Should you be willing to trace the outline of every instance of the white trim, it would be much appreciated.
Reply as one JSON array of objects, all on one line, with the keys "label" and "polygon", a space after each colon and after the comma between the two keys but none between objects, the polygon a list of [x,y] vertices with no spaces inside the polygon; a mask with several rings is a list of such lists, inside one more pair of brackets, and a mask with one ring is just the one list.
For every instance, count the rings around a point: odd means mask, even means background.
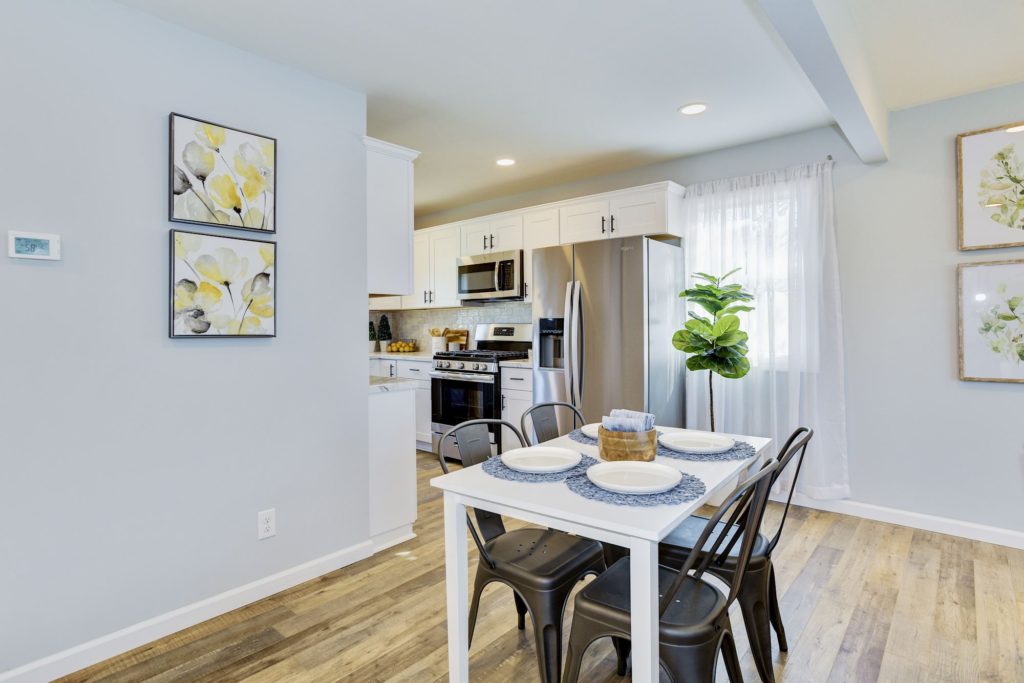
[{"label": "white trim", "polygon": [[[991,543],[1017,549],[1024,549],[1024,532],[1015,530],[979,524],[971,522],[865,503],[847,499],[843,500],[818,500],[796,493],[793,497],[793,503],[805,507],[828,511],[884,522]],[[772,499],[784,502],[784,496],[773,496]]]},{"label": "white trim", "polygon": [[50,681],[150,642],[269,596],[358,561],[371,555],[371,542],[367,540],[321,557],[146,620],[0,674],[0,682],[32,683]]},{"label": "white trim", "polygon": [[415,161],[421,152],[368,136],[363,136],[364,145],[368,148],[380,153],[388,155],[411,162]]},{"label": "white trim", "polygon": [[389,531],[380,533],[371,537],[372,551],[375,554],[390,547],[394,546],[412,539],[416,537],[411,523]]}]

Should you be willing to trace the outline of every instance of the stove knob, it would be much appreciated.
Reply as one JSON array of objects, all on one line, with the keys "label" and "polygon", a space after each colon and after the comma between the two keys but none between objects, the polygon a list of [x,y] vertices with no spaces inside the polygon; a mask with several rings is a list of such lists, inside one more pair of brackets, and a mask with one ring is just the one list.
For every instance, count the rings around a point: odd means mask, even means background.
[{"label": "stove knob", "polygon": [[451,368],[451,362],[449,361],[444,361],[442,364],[444,368]]},{"label": "stove knob", "polygon": [[475,364],[474,369],[479,371],[486,370],[487,366],[484,364]]},{"label": "stove knob", "polygon": [[456,365],[456,367],[459,369],[465,369],[466,366],[465,363],[461,362]]}]

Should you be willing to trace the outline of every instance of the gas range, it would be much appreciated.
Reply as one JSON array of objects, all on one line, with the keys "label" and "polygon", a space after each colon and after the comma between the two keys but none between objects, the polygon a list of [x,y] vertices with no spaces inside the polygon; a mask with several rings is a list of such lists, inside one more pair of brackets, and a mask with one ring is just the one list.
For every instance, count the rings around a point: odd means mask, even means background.
[{"label": "gas range", "polygon": [[474,372],[498,373],[500,361],[525,359],[529,357],[528,351],[498,350],[469,350],[465,351],[451,351],[435,353],[433,359],[433,367],[438,370],[444,370]]},{"label": "gas range", "polygon": [[[477,350],[436,352],[433,357],[433,369],[431,373],[431,427],[434,450],[447,458],[459,459],[459,454],[452,438],[441,444],[441,437],[448,429],[465,421],[477,419],[500,419],[502,415],[501,361],[527,359],[533,344],[533,324],[510,324],[482,324],[476,326],[474,337]],[[500,453],[501,433],[496,425],[492,425],[490,436],[493,452]]]}]

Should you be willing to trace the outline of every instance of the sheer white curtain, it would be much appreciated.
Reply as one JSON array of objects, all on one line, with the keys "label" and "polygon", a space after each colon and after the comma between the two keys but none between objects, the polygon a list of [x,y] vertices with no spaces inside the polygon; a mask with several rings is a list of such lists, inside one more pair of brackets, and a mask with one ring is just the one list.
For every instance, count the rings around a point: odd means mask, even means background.
[{"label": "sheer white curtain", "polygon": [[[685,191],[686,271],[722,274],[736,267],[743,268],[726,282],[743,284],[754,296],[755,312],[739,314],[749,337],[751,369],[746,377],[736,380],[714,377],[716,428],[722,432],[772,436],[778,449],[796,426],[808,426],[816,431],[803,465],[797,491],[815,499],[835,499],[849,496],[845,424],[845,403],[840,289],[835,241],[832,161],[691,186]],[[709,428],[707,371],[687,373],[687,425],[704,429]],[[788,490],[793,472],[787,472],[776,493]]]}]

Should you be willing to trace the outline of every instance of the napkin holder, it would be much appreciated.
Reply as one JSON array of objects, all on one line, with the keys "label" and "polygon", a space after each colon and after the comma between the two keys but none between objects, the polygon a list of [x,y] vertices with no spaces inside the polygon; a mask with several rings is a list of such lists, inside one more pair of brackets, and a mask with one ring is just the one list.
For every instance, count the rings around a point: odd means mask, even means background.
[{"label": "napkin holder", "polygon": [[655,460],[657,449],[657,431],[653,429],[645,432],[626,432],[606,430],[602,425],[598,430],[598,439],[599,455],[603,461],[643,461],[650,462]]}]

